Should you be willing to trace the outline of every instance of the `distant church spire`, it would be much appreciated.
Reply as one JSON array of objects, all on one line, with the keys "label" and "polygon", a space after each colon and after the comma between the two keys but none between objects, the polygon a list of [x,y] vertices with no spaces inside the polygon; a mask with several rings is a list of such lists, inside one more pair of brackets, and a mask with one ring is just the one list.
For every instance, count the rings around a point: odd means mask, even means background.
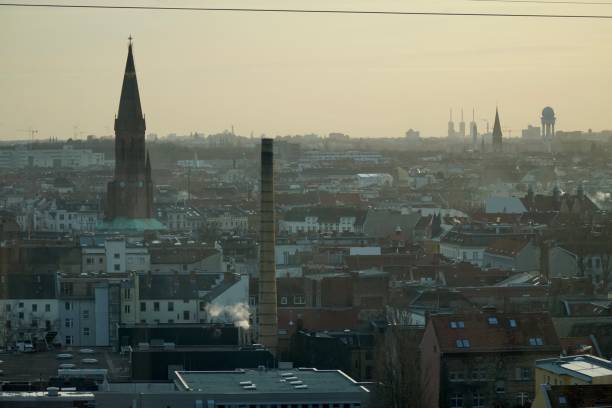
[{"label": "distant church spire", "polygon": [[122,87],[117,118],[115,124],[115,130],[137,131],[141,130],[145,131],[145,122],[142,111],[132,48],[132,39],[130,35],[129,40],[128,53]]},{"label": "distant church spire", "polygon": [[118,112],[115,121],[115,170],[114,179],[107,185],[106,220],[111,221],[117,218],[138,219],[151,218],[153,213],[153,184],[151,176],[151,164],[145,144],[145,119],[142,111],[133,54],[132,38],[130,36]]},{"label": "distant church spire", "polygon": [[497,106],[496,109],[495,120],[493,129],[492,138],[493,150],[496,152],[500,152],[502,149],[502,137],[503,137]]}]

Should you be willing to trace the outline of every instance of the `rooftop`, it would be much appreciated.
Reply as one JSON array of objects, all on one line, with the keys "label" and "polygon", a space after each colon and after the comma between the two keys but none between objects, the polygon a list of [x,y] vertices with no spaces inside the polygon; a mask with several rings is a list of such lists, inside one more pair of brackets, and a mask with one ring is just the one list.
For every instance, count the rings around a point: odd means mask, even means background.
[{"label": "rooftop", "polygon": [[180,390],[187,391],[213,392],[219,394],[254,393],[273,393],[277,394],[306,393],[365,393],[370,391],[364,387],[359,385],[351,378],[339,370],[320,370],[308,368],[286,370],[247,370],[225,371],[177,371],[175,381]]},{"label": "rooftop", "polygon": [[592,355],[580,355],[576,356],[571,356],[539,360],[536,361],[536,367],[560,375],[565,375],[589,382],[594,378],[612,376],[612,362]]}]

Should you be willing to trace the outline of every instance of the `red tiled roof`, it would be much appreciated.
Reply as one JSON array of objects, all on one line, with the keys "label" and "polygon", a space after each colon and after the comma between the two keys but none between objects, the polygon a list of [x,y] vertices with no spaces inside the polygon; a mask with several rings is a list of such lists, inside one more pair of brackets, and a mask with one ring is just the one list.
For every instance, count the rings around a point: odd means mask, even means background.
[{"label": "red tiled roof", "polygon": [[278,328],[287,330],[288,332],[295,331],[299,319],[301,320],[302,328],[311,331],[333,330],[356,329],[359,323],[358,318],[359,311],[357,308],[337,309],[307,308],[278,308]]},{"label": "red tiled roof", "polygon": [[[433,326],[441,352],[447,353],[525,351],[550,351],[561,352],[561,347],[551,318],[548,313],[502,313],[491,311],[484,311],[479,313],[463,314],[443,314],[431,316],[430,322]],[[458,347],[457,342],[467,339],[469,346],[465,347]],[[451,322],[463,322],[463,327],[453,328]],[[541,339],[541,344],[530,344],[531,339]],[[494,318],[498,324],[493,324],[488,320]],[[512,324],[512,320],[517,324],[515,328]]]},{"label": "red tiled roof", "polygon": [[505,239],[501,239],[495,241],[487,247],[486,252],[496,255],[511,257],[516,257],[528,243],[528,241],[514,240]]},{"label": "red tiled roof", "polygon": [[585,336],[583,337],[565,337],[559,338],[562,349],[564,354],[569,355],[576,355],[587,354],[598,355],[594,344],[590,337]]}]

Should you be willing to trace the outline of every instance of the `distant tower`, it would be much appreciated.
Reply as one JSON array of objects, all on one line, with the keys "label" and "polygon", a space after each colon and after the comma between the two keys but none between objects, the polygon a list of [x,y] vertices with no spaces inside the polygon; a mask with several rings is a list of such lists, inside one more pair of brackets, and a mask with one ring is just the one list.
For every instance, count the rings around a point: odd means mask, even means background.
[{"label": "distant tower", "polygon": [[459,134],[463,142],[464,140],[465,142],[466,130],[466,125],[464,121],[463,108],[461,110],[461,121],[459,125]]},{"label": "distant tower", "polygon": [[556,119],[554,111],[551,107],[548,106],[543,109],[542,114],[541,120],[542,128],[542,138],[548,141],[553,140],[555,133],[555,125]]},{"label": "distant tower", "polygon": [[475,121],[475,112],[473,108],[473,116],[472,121],[470,124],[470,132],[474,149],[478,148],[477,147],[478,141],[478,132],[477,125]]},{"label": "distant tower", "polygon": [[450,116],[448,124],[448,138],[454,138],[456,134],[455,133],[454,123],[452,117],[452,109],[450,109]]},{"label": "distant tower", "polygon": [[116,218],[141,219],[153,218],[153,183],[151,177],[151,163],[145,147],[145,119],[142,112],[132,49],[132,42],[130,37],[128,52],[119,105],[118,114],[115,120],[115,164],[114,179],[107,184],[106,220],[111,221]]},{"label": "distant tower", "polygon": [[496,107],[496,112],[494,125],[492,135],[492,141],[493,151],[496,152],[501,152],[502,150],[502,136],[503,138],[498,111]]}]

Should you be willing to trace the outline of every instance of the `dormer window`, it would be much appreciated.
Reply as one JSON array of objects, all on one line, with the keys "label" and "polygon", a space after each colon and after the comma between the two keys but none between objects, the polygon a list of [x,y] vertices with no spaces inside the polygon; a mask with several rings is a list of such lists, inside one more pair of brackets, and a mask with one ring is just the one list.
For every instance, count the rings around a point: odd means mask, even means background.
[{"label": "dormer window", "polygon": [[510,319],[509,321],[509,325],[511,328],[515,328],[517,327],[517,323],[515,319]]},{"label": "dormer window", "polygon": [[461,328],[465,328],[464,321],[451,321],[450,323],[450,327],[454,329]]},{"label": "dormer window", "polygon": [[543,339],[538,337],[539,338],[529,338],[529,345],[534,346],[541,346],[544,344]]},{"label": "dormer window", "polygon": [[497,317],[493,316],[488,318],[488,324],[491,325],[498,325],[498,321]]}]

